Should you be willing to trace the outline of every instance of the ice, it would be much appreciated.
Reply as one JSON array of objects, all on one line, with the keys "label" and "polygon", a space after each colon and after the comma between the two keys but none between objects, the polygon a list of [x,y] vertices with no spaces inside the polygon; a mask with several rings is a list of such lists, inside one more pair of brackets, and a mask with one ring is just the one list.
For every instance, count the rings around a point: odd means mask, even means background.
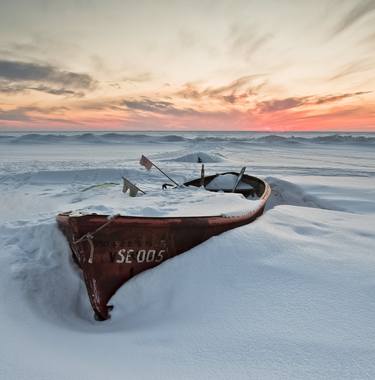
[{"label": "ice", "polygon": [[[375,238],[375,137],[371,134],[285,134],[275,135],[244,133],[101,133],[24,134],[8,133],[0,138],[0,320],[1,332],[0,359],[0,378],[8,380],[116,379],[370,379],[375,378],[375,302],[374,298]],[[138,164],[141,154],[146,154],[180,183],[200,176],[200,164],[173,160],[198,151],[221,160],[205,164],[206,175],[240,170],[245,165],[247,174],[263,178],[272,186],[272,194],[265,214],[254,222],[212,238],[191,250],[131,279],[112,298],[112,318],[105,322],[95,322],[80,274],[71,259],[68,243],[56,226],[55,216],[58,212],[96,207],[99,212],[109,211],[121,201],[126,211],[157,215],[163,212],[174,212],[182,206],[179,197],[186,189],[161,191],[161,185],[169,181],[153,168],[149,173]],[[123,175],[146,191],[147,196],[131,198],[121,192]],[[197,206],[202,213],[207,211],[198,200],[203,189],[189,190],[187,209]],[[110,182],[114,185],[86,190],[91,185]],[[233,195],[212,193],[214,198]],[[233,199],[248,202],[235,194]]]}]

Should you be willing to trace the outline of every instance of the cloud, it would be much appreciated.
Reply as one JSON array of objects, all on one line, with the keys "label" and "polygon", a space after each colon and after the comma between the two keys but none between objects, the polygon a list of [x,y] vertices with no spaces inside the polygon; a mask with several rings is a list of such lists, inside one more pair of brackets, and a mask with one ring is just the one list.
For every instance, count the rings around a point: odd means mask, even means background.
[{"label": "cloud", "polygon": [[29,121],[32,119],[31,118],[28,114],[29,111],[33,111],[35,109],[32,107],[18,107],[18,108],[10,110],[6,110],[6,111],[0,109],[0,120],[11,121]]},{"label": "cloud", "polygon": [[0,81],[0,93],[11,94],[16,94],[22,92],[26,90],[25,85],[21,84],[14,83],[10,83],[7,81]]},{"label": "cloud", "polygon": [[255,27],[251,26],[241,27],[237,25],[233,25],[230,30],[229,36],[230,50],[231,53],[240,54],[245,60],[249,60],[255,53],[268,43],[268,41],[274,36],[270,33],[262,33],[258,31]]},{"label": "cloud", "polygon": [[60,95],[78,97],[83,97],[84,93],[81,91],[75,91],[63,88],[53,88],[48,86],[42,85],[40,85],[36,87],[29,87],[30,90],[33,90],[43,92],[54,95]]},{"label": "cloud", "polygon": [[59,96],[67,96],[80,97],[84,96],[84,91],[94,88],[97,82],[88,74],[65,71],[51,65],[45,64],[40,64],[18,61],[0,60],[0,93],[11,94],[15,94],[33,90]]},{"label": "cloud", "polygon": [[230,92],[234,92],[244,87],[254,76],[243,76],[233,81],[227,85],[222,86],[214,88],[207,88],[207,89],[203,91],[203,94],[210,97],[214,97],[222,95],[225,93]]},{"label": "cloud", "polygon": [[133,82],[137,83],[150,81],[153,77],[151,73],[149,72],[142,72],[144,73],[140,73],[132,75],[127,76],[121,79],[125,82]]},{"label": "cloud", "polygon": [[0,120],[11,121],[31,121],[39,115],[43,117],[44,120],[47,115],[61,115],[70,109],[66,107],[62,106],[46,107],[42,108],[37,106],[25,106],[23,107],[17,107],[10,110],[4,110],[0,109]]},{"label": "cloud", "polygon": [[327,103],[334,102],[347,98],[363,95],[371,93],[371,91],[361,91],[363,92],[347,93],[339,95],[330,95],[316,98],[313,104],[322,104]]},{"label": "cloud", "polygon": [[365,1],[361,1],[356,4],[340,21],[336,26],[333,31],[333,36],[339,34],[347,29],[362,18],[367,14],[375,10],[375,0],[367,0]]},{"label": "cloud", "polygon": [[42,84],[33,86],[26,83],[14,83],[6,81],[0,81],[0,93],[7,94],[16,94],[25,92],[31,90],[42,92],[54,95],[59,95],[77,97],[83,97],[85,92],[72,90],[64,88],[56,88]]},{"label": "cloud", "polygon": [[331,119],[339,117],[355,116],[359,116],[361,113],[362,109],[359,107],[350,107],[352,108],[336,110],[317,114],[309,115],[303,115],[296,118],[296,120],[320,119]]},{"label": "cloud", "polygon": [[150,99],[144,98],[140,100],[124,100],[123,103],[127,108],[132,109],[144,111],[157,112],[170,110],[170,109],[174,108],[173,103],[165,101],[155,101]]},{"label": "cloud", "polygon": [[121,104],[126,106],[129,109],[137,111],[151,112],[159,114],[166,114],[170,115],[179,116],[188,114],[192,114],[197,112],[192,109],[188,108],[177,108],[172,102],[155,100],[143,97],[144,98],[133,100],[135,99],[129,100],[127,99],[123,100]]},{"label": "cloud", "polygon": [[367,60],[358,60],[351,63],[345,65],[340,68],[339,72],[329,78],[331,81],[339,79],[344,78],[350,75],[369,71],[373,70],[374,66],[375,65],[373,61],[369,60],[365,59]]},{"label": "cloud", "polygon": [[0,78],[12,82],[18,82],[22,81],[31,82],[45,82],[64,86],[72,88],[83,89],[88,89],[94,86],[95,82],[92,77],[87,74],[78,73],[61,70],[51,65],[42,65],[40,64],[15,61],[0,60]]},{"label": "cloud", "polygon": [[255,109],[261,113],[268,113],[286,110],[292,109],[307,105],[320,105],[337,102],[342,100],[348,98],[354,97],[371,93],[371,90],[366,92],[362,92],[346,93],[337,95],[317,96],[293,97],[282,99],[274,99],[258,103]]},{"label": "cloud", "polygon": [[199,100],[205,98],[220,100],[232,104],[242,103],[247,100],[248,97],[257,94],[261,87],[265,86],[265,82],[254,84],[250,84],[253,80],[262,76],[260,75],[249,75],[247,76],[243,76],[233,81],[226,85],[215,87],[208,87],[202,90],[200,90],[194,83],[188,83],[184,85],[182,89],[177,92],[176,95],[187,99]]},{"label": "cloud", "polygon": [[268,101],[265,101],[257,104],[257,110],[261,112],[262,113],[267,113],[279,111],[298,107],[304,104],[305,104],[306,99],[308,99],[308,97],[289,97],[291,98],[280,99],[276,99]]},{"label": "cloud", "polygon": [[187,99],[193,99],[197,100],[204,96],[205,96],[204,92],[199,91],[199,90],[196,85],[195,85],[191,83],[186,83],[181,90],[177,91],[176,95]]},{"label": "cloud", "polygon": [[229,95],[223,95],[223,97],[222,97],[225,102],[235,105],[235,104],[242,103],[242,102],[247,100],[248,96],[252,95],[251,91],[243,93],[237,95],[233,93]]}]

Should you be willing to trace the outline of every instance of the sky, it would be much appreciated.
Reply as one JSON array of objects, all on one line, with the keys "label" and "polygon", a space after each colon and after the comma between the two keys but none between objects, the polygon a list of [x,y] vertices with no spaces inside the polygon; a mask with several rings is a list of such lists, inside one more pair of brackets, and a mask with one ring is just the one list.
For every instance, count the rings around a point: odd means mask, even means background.
[{"label": "sky", "polygon": [[164,130],[335,131],[375,131],[375,0],[281,0],[277,1],[225,0],[174,1],[82,0],[0,0],[0,131],[33,130],[80,130]]}]

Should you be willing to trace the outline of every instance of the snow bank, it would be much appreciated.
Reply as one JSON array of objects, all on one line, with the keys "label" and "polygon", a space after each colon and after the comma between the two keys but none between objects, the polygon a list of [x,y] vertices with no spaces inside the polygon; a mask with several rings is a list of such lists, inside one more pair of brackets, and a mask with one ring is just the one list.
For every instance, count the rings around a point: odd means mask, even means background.
[{"label": "snow bank", "polygon": [[[121,328],[126,318],[127,330],[147,334],[148,340],[160,342],[162,352],[168,352],[173,364],[177,357],[187,355],[192,366],[184,368],[179,374],[189,372],[188,378],[315,378],[360,378],[375,374],[375,366],[372,360],[375,348],[372,326],[375,307],[370,290],[374,285],[372,269],[375,259],[368,240],[361,240],[360,246],[354,247],[350,236],[361,234],[372,235],[370,225],[375,219],[355,217],[353,226],[342,213],[315,209],[304,210],[296,207],[280,206],[253,223],[211,239],[188,253],[167,262],[157,269],[143,273],[122,287],[112,299],[114,307],[112,320],[108,324],[115,329]],[[173,353],[168,349],[174,347]]]},{"label": "snow bank", "polygon": [[17,223],[11,228],[6,228],[2,235],[4,240],[3,244],[10,258],[10,262],[8,267],[11,271],[13,278],[17,280],[25,294],[23,302],[26,302],[33,312],[55,324],[69,324],[76,319],[91,319],[91,314],[83,287],[81,275],[70,259],[70,251],[69,246],[65,238],[57,228],[54,218],[49,220],[40,221],[36,224],[28,223]]},{"label": "snow bank", "polygon": [[199,163],[197,162],[206,163],[215,163],[223,161],[223,158],[216,154],[209,154],[202,152],[194,152],[196,153],[187,154],[176,158],[170,159],[168,160],[171,161],[180,162],[184,162]]},{"label": "snow bank", "polygon": [[327,201],[318,198],[304,191],[302,187],[288,181],[273,177],[267,177],[266,180],[268,182],[272,189],[271,197],[267,203],[266,208],[267,210],[275,207],[279,205],[289,205],[306,207],[319,208],[333,210],[344,211],[339,207]]}]

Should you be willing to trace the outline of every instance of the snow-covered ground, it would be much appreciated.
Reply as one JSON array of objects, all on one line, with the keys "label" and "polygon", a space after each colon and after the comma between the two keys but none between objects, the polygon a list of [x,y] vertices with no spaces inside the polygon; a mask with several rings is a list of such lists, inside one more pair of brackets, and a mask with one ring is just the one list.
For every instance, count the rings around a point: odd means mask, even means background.
[{"label": "snow-covered ground", "polygon": [[[0,379],[176,379],[375,379],[375,136],[317,134],[279,135],[207,133],[77,134],[0,134]],[[176,202],[159,190],[165,179],[154,169],[148,172],[137,164],[142,153],[159,164],[179,182],[200,176],[200,164],[196,163],[198,155],[204,163],[208,174],[247,167],[247,173],[264,178],[270,183],[273,193],[266,213],[255,222],[213,238],[198,247],[132,279],[119,290],[111,302],[114,306],[111,321],[99,322],[94,321],[80,276],[71,261],[67,243],[56,227],[54,217],[59,212],[89,207],[106,208],[117,194],[124,202],[124,210],[156,213],[164,207],[176,208]],[[146,205],[121,194],[123,175],[151,194]],[[115,183],[107,186],[89,188],[100,183]]]}]

